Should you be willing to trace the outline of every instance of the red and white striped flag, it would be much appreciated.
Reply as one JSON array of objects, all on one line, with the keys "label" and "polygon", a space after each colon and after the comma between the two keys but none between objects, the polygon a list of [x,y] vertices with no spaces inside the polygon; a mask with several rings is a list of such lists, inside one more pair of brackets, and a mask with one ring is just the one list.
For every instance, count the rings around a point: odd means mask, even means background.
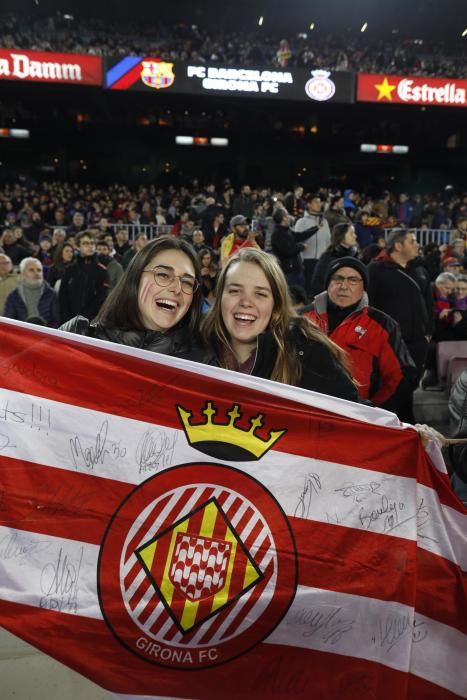
[{"label": "red and white striped flag", "polygon": [[441,700],[467,696],[465,595],[463,573],[466,568],[465,511],[449,487],[447,474],[428,459],[415,430],[401,426],[392,414],[279,384],[116,345],[4,320],[0,321],[0,620],[5,628],[117,695],[134,698],[163,696],[201,700],[282,698],[304,700],[313,697]]}]

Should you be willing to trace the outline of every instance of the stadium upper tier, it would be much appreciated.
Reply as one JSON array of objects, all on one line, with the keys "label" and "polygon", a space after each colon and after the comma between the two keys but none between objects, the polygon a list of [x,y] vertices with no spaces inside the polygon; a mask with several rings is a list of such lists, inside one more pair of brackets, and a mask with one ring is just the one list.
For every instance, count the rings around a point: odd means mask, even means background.
[{"label": "stadium upper tier", "polygon": [[259,30],[255,33],[211,33],[199,26],[180,24],[169,27],[151,23],[141,24],[134,22],[124,24],[105,21],[101,19],[76,17],[71,20],[58,15],[35,20],[11,14],[0,18],[0,48],[110,55],[135,55],[156,56],[166,60],[180,60],[242,66],[310,67],[341,71],[411,75],[467,77],[467,60],[464,41],[425,43],[419,39],[410,39],[399,36],[376,40],[360,33],[359,37],[331,35],[324,36],[313,32],[291,35],[269,34]]}]

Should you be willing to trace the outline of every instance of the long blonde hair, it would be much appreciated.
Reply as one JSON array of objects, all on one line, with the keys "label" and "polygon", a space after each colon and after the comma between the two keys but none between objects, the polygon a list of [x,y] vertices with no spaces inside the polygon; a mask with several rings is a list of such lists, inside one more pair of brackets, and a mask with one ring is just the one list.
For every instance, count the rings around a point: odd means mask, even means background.
[{"label": "long blonde hair", "polygon": [[289,385],[297,385],[301,377],[301,367],[296,353],[292,351],[291,331],[296,327],[307,339],[323,344],[351,378],[350,366],[346,353],[333,342],[316,326],[306,318],[299,316],[293,308],[285,277],[276,259],[264,251],[252,248],[244,248],[229,259],[222,270],[217,283],[215,301],[203,321],[202,334],[207,344],[214,349],[219,363],[224,366],[224,348],[233,352],[229,336],[222,315],[221,303],[228,272],[233,266],[242,262],[254,263],[263,271],[271,287],[273,298],[273,308],[267,331],[271,333],[277,345],[278,351],[273,371],[270,379]]}]

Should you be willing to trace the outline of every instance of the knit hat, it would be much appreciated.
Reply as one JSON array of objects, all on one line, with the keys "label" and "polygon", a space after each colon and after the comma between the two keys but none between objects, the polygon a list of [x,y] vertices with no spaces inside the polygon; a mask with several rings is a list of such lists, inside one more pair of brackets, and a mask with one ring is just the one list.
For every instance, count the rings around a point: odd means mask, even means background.
[{"label": "knit hat", "polygon": [[327,270],[325,281],[325,287],[327,290],[331,278],[340,268],[347,267],[353,268],[359,273],[362,278],[365,291],[367,290],[369,281],[368,270],[366,266],[362,261],[355,257],[346,256],[337,259],[330,264]]}]

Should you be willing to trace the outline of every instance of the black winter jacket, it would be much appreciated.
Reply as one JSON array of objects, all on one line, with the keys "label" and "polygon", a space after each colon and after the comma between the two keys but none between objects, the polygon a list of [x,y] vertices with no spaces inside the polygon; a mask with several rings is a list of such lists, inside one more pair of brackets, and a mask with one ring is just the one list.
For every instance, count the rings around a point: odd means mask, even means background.
[{"label": "black winter jacket", "polygon": [[77,315],[82,315],[90,319],[96,316],[107,295],[108,289],[108,276],[105,267],[97,261],[97,255],[85,258],[79,257],[66,268],[60,285],[59,298],[62,324]]},{"label": "black winter jacket", "polygon": [[95,322],[91,322],[83,316],[77,316],[61,326],[59,330],[96,338],[128,346],[199,362],[204,361],[206,354],[206,350],[193,340],[186,326],[180,325],[164,333],[157,331],[149,330],[119,329],[107,327]]},{"label": "black winter jacket", "polygon": [[306,240],[318,231],[319,226],[312,226],[300,232],[294,232],[287,226],[282,226],[276,225],[271,237],[271,246],[273,254],[277,257],[284,273],[296,272],[301,270],[302,264],[300,253],[304,247],[301,242]]},{"label": "black winter jacket", "polygon": [[[370,280],[368,293],[370,304],[383,311],[399,323],[404,341],[410,346],[419,343],[425,336],[431,332],[431,319],[427,302],[417,280],[407,271],[387,256],[385,258],[371,263],[368,268]],[[430,307],[433,302],[430,298]]]},{"label": "black winter jacket", "polygon": [[[297,355],[301,368],[301,377],[297,386],[309,390],[352,401],[359,402],[359,398],[355,385],[330,352],[322,343],[308,339],[298,327],[293,327],[290,332],[288,342],[288,351]],[[257,347],[255,363],[250,375],[270,379],[275,365],[278,350],[273,335],[268,332],[260,335],[257,340]],[[214,356],[207,360],[208,364],[219,365],[218,361]]]}]

